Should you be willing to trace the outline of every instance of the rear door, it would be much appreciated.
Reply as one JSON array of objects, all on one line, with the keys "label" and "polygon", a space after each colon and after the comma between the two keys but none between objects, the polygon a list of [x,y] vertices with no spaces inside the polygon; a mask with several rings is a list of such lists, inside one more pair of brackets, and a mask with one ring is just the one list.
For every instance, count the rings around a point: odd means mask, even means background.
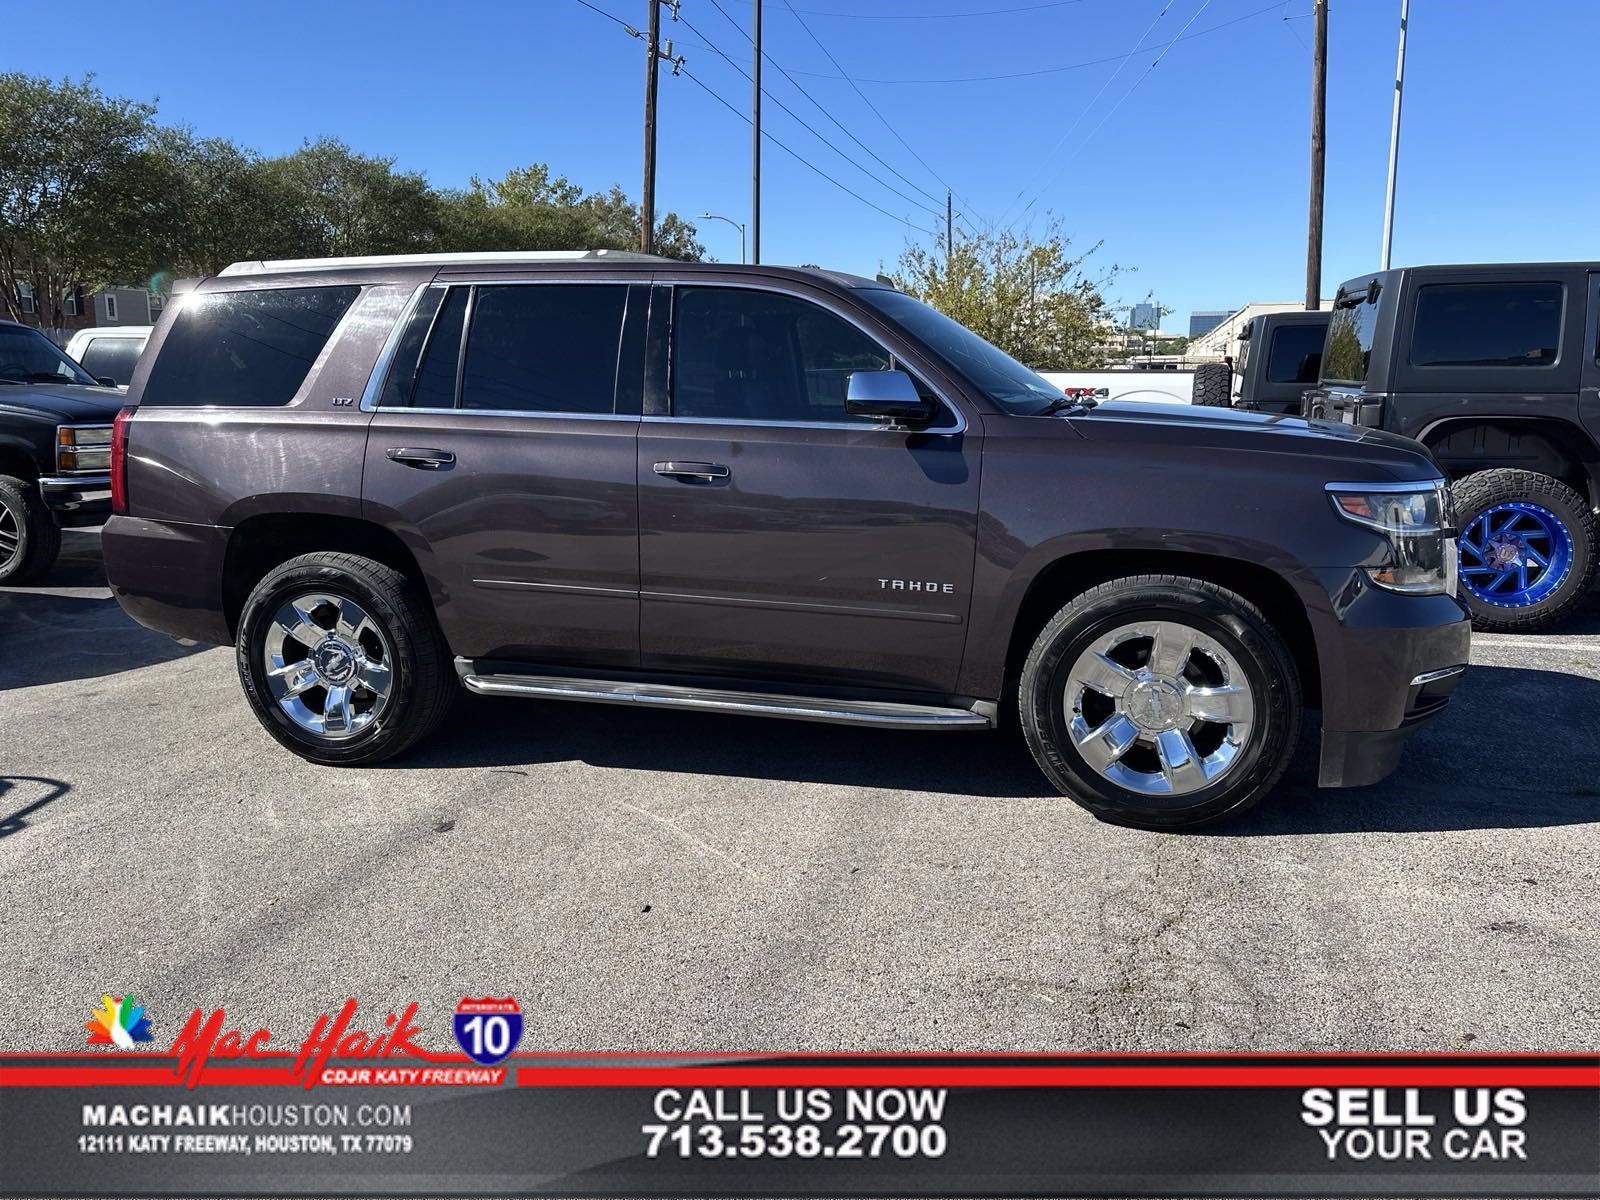
[{"label": "rear door", "polygon": [[422,561],[444,629],[456,654],[473,658],[588,667],[632,667],[638,662],[638,551],[635,458],[648,287],[622,279],[554,278],[531,280],[495,278],[437,283],[422,290],[413,317],[399,336],[385,380],[375,396],[366,457],[362,504],[368,516],[396,530]]},{"label": "rear door", "polygon": [[[660,395],[654,383],[639,442],[642,665],[693,675],[750,676],[772,683],[856,685],[947,693],[953,690],[966,635],[975,547],[981,443],[958,408],[941,399],[933,425],[914,431],[844,412],[845,387],[851,370],[910,367],[851,311],[820,291],[707,283],[671,289],[670,357],[662,346]],[[662,287],[654,308],[662,312],[669,289]]]}]

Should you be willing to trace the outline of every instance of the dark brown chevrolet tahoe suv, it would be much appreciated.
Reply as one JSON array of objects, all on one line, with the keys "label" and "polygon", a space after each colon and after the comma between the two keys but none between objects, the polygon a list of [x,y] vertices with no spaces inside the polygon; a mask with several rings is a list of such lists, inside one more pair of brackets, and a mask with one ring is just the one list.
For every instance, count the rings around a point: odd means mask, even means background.
[{"label": "dark brown chevrolet tahoe suv", "polygon": [[1304,709],[1321,709],[1320,783],[1370,785],[1393,770],[1407,735],[1444,706],[1469,657],[1469,622],[1456,594],[1449,495],[1436,464],[1417,443],[1376,431],[1253,413],[1075,401],[952,320],[889,286],[828,271],[698,264],[597,252],[241,263],[193,286],[162,314],[113,435],[114,514],[103,533],[106,567],[119,602],[142,623],[183,637],[235,646],[244,693],[262,724],[284,747],[321,764],[364,764],[397,755],[439,725],[457,692],[663,706],[918,730],[983,731],[1014,710],[1041,769],[1063,793],[1102,818],[1158,829],[1200,825],[1241,811],[1271,790],[1295,752]]}]

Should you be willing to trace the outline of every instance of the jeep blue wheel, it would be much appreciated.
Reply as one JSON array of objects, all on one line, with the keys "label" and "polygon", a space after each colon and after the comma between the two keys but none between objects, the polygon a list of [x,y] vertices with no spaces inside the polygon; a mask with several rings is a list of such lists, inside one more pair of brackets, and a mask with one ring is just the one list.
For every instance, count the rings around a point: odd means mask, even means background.
[{"label": "jeep blue wheel", "polygon": [[1493,505],[1472,518],[1460,535],[1460,579],[1466,590],[1484,603],[1498,607],[1521,608],[1540,603],[1557,593],[1570,574],[1574,563],[1574,543],[1571,530],[1558,514],[1541,505],[1525,501],[1508,501]]}]

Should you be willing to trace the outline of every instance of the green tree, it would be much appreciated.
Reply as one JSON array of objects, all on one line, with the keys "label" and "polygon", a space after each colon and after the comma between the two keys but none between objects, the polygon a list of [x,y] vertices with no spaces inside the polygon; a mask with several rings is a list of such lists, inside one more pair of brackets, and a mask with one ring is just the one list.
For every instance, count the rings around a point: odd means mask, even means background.
[{"label": "green tree", "polygon": [[0,290],[6,314],[18,320],[22,315],[21,281],[31,287],[41,325],[60,328],[64,320],[63,296],[75,286],[108,283],[121,278],[139,256],[142,217],[150,202],[150,176],[143,152],[152,127],[153,105],[104,95],[89,77],[57,82],[16,73],[0,74]]},{"label": "green tree", "polygon": [[1084,264],[1099,249],[1098,245],[1081,254],[1072,253],[1071,242],[1054,223],[1038,240],[1006,231],[982,232],[958,242],[947,255],[920,245],[909,245],[901,257],[894,283],[905,292],[922,299],[1029,366],[1042,370],[1084,369],[1100,362],[1105,335],[1103,287],[1118,272],[1115,266],[1099,281],[1085,273]]},{"label": "green tree", "polygon": [[264,160],[256,167],[273,217],[262,232],[262,248],[254,257],[322,257],[417,252],[450,248],[438,244],[438,197],[420,173],[394,171],[395,158],[361,155],[338,139],[324,138],[308,143],[290,155]]},{"label": "green tree", "polygon": [[144,246],[146,262],[135,277],[168,284],[173,276],[213,274],[233,261],[263,256],[267,238],[274,238],[277,217],[264,166],[257,155],[223,138],[200,139],[185,127],[156,129],[146,152],[146,167],[156,183],[156,199],[150,207]]},{"label": "green tree", "polygon": [[[589,193],[563,176],[553,176],[545,163],[512,170],[499,180],[472,179],[467,190],[442,195],[441,239],[455,250],[637,249],[640,243],[641,215],[638,208],[617,185],[604,192]],[[694,227],[672,212],[657,221],[655,240],[658,254],[686,260],[698,260],[705,254]]]}]

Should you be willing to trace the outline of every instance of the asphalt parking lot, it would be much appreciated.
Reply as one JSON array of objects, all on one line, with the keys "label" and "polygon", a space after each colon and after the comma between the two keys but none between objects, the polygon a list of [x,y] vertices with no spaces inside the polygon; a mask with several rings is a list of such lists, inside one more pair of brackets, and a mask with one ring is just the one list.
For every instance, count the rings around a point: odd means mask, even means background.
[{"label": "asphalt parking lot", "polygon": [[1047,789],[1018,738],[863,731],[739,718],[463,697],[453,724],[408,759],[381,768],[342,770],[310,766],[276,747],[246,710],[228,649],[183,647],[126,619],[102,583],[96,533],[68,531],[65,559],[47,587],[0,591],[0,930],[5,940],[0,1049],[76,1049],[99,995],[132,991],[164,1046],[193,1007],[223,1006],[241,1023],[301,1037],[315,1015],[353,995],[370,1011],[420,1002],[424,1044],[450,1045],[449,1014],[462,995],[515,994],[527,1015],[523,1049],[1570,1049],[1600,1045],[1600,620],[1592,615],[1549,637],[1481,637],[1454,709],[1415,739],[1400,772],[1380,787],[1318,793],[1301,765],[1273,803],[1216,835],[1157,835],[1106,827]]}]

